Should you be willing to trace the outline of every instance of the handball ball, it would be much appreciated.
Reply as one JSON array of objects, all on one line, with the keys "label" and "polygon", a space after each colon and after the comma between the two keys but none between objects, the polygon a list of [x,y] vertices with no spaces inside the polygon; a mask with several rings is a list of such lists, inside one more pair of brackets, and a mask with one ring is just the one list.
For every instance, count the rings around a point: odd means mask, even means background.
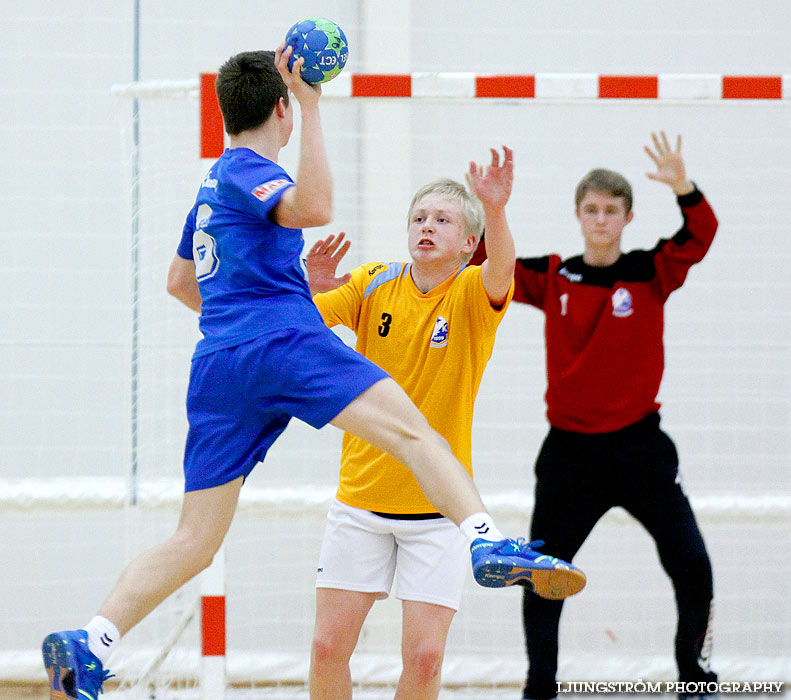
[{"label": "handball ball", "polygon": [[290,70],[297,57],[304,57],[304,62],[301,71],[301,76],[308,84],[325,83],[337,76],[345,66],[348,56],[348,44],[345,34],[339,26],[330,20],[322,18],[308,18],[295,24],[286,33],[285,45],[293,47],[288,66]]}]

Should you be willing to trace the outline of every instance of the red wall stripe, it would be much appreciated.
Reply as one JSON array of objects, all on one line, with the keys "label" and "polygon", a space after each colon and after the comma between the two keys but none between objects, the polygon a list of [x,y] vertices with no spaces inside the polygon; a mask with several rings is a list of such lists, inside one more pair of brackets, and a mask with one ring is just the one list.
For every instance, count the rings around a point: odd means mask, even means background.
[{"label": "red wall stripe", "polygon": [[352,88],[351,93],[353,97],[411,97],[411,75],[395,74],[352,74]]},{"label": "red wall stripe", "polygon": [[476,85],[475,96],[486,98],[500,98],[504,97],[523,98],[535,98],[535,77],[531,75],[494,75],[492,76],[476,76]]},{"label": "red wall stripe", "polygon": [[601,75],[599,79],[599,98],[633,98],[654,99],[658,97],[658,76],[629,76]]},{"label": "red wall stripe", "polygon": [[202,596],[202,656],[224,656],[226,652],[226,644],[225,633],[226,629],[225,608],[225,596]]},{"label": "red wall stripe", "polygon": [[778,76],[723,76],[722,85],[722,97],[726,99],[782,99],[782,78]]},{"label": "red wall stripe", "polygon": [[224,150],[224,128],[215,88],[215,84],[217,75],[213,73],[205,73],[200,75],[200,102],[201,106],[200,151],[200,158],[217,158],[221,156]]}]

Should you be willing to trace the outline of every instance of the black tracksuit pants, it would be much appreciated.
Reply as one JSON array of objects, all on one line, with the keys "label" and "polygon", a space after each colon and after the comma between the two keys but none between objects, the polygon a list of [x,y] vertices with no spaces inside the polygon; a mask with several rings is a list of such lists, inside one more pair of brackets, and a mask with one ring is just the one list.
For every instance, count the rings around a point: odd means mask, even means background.
[{"label": "black tracksuit pants", "polygon": [[[571,561],[600,518],[612,507],[621,506],[643,525],[655,541],[660,560],[674,587],[678,616],[675,651],[680,681],[716,680],[703,658],[713,592],[711,566],[703,540],[688,500],[677,481],[678,457],[673,441],[659,428],[659,414],[653,414],[617,432],[602,434],[581,434],[551,428],[536,461],[535,503],[531,527],[531,539],[542,539],[546,543],[541,551]],[[525,589],[523,603],[524,627],[529,667],[525,698],[550,698],[556,696],[559,621],[563,602],[543,599]]]}]

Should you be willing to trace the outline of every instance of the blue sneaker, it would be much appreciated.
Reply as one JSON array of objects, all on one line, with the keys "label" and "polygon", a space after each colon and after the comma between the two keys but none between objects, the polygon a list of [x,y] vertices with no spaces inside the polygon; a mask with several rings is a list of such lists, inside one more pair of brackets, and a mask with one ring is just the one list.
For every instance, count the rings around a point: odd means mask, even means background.
[{"label": "blue sneaker", "polygon": [[103,668],[101,661],[89,650],[86,630],[56,632],[49,635],[44,639],[42,646],[43,661],[49,677],[50,700],[96,700],[101,692],[103,682],[113,676]]},{"label": "blue sneaker", "polygon": [[546,554],[541,554],[534,549],[543,545],[544,541],[538,540],[528,543],[523,540],[506,539],[496,542],[478,538],[471,545],[473,574],[477,583],[485,587],[502,587],[517,584],[524,585],[543,598],[559,600],[575,594],[582,590],[586,584],[586,577],[583,572],[569,563]]}]

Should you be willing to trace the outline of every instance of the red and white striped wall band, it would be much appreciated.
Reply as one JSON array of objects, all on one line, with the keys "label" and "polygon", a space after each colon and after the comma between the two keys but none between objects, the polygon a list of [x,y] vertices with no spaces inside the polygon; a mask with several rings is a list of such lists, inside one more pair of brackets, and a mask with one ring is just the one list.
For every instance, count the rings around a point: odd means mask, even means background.
[{"label": "red and white striped wall band", "polygon": [[[321,87],[325,97],[368,98],[480,98],[562,100],[611,99],[688,100],[791,100],[791,75],[658,74],[654,75],[610,75],[591,73],[545,73],[504,75],[465,73],[435,73],[418,72],[406,74],[342,74]],[[214,157],[221,154],[222,122],[213,88],[216,73],[206,73],[201,76],[202,123],[212,144],[208,151],[204,147],[202,135],[202,157]]]}]

